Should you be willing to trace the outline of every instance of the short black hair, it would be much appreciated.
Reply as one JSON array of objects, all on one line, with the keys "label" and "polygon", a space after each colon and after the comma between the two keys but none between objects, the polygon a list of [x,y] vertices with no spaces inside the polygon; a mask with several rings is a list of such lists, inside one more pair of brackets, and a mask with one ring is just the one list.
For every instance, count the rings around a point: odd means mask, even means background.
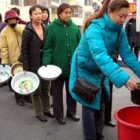
[{"label": "short black hair", "polygon": [[135,11],[131,14],[135,15],[136,13],[136,11]]},{"label": "short black hair", "polygon": [[41,9],[42,12],[42,6],[37,4],[36,5],[32,5],[29,10],[29,15],[32,15],[33,11],[35,11],[36,7],[37,8]]},{"label": "short black hair", "polygon": [[10,9],[13,10],[19,15],[20,15],[20,9],[16,7],[14,7]]},{"label": "short black hair", "polygon": [[70,7],[72,6],[66,3],[63,3],[60,5],[59,6],[57,9],[57,15],[59,19],[60,17],[59,16],[65,9],[69,8],[73,11],[72,7]]},{"label": "short black hair", "polygon": [[2,21],[2,14],[0,12],[0,21]]},{"label": "short black hair", "polygon": [[50,12],[48,8],[44,6],[42,6],[42,12],[47,11],[48,17],[46,21],[48,23],[50,19]]}]

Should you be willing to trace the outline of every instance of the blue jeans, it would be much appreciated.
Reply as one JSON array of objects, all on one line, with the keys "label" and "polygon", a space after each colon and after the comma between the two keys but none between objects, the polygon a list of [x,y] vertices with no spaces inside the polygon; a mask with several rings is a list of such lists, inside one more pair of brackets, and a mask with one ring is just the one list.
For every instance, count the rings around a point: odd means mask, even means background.
[{"label": "blue jeans", "polygon": [[105,140],[104,136],[102,135],[103,131],[104,121],[104,113],[103,109],[101,110],[95,110],[91,108],[88,108],[84,106],[82,106],[82,119],[83,135],[84,139],[82,140]]}]

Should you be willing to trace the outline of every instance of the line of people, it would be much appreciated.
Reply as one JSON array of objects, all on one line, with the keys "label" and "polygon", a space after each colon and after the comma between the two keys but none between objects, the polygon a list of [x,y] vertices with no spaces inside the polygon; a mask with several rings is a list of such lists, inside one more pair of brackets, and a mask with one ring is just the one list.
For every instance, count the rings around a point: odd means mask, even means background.
[{"label": "line of people", "polygon": [[[67,113],[67,117],[75,121],[79,121],[80,119],[76,114],[76,101],[71,98],[68,87],[70,70],[71,60],[72,55],[78,44],[81,36],[81,34],[77,26],[73,23],[71,19],[72,15],[72,7],[68,4],[64,3],[58,7],[57,12],[58,19],[54,20],[51,24],[49,19],[50,15],[48,8],[38,5],[34,5],[30,7],[29,12],[30,21],[24,24],[22,23],[18,23],[22,20],[19,17],[19,11],[15,8],[10,10],[5,13],[5,21],[6,25],[2,31],[0,40],[1,44],[1,48],[2,62],[3,65],[7,64],[11,65],[18,61],[22,63],[24,72],[29,71],[36,73],[38,76],[37,72],[38,68],[43,65],[47,66],[47,64],[51,64],[58,65],[62,70],[62,75],[56,80],[51,82],[40,79],[40,86],[36,91],[31,97],[32,102],[35,112],[36,117],[41,121],[46,122],[48,117],[53,118],[55,117],[58,122],[62,125],[66,123],[64,118],[63,103],[63,88],[65,83],[66,93]],[[15,92],[15,98],[18,105],[25,106],[25,100],[27,101],[24,96],[19,95]],[[52,113],[50,103],[50,88],[53,95],[53,110],[54,114]],[[11,83],[11,78],[8,83],[9,88]]]},{"label": "line of people", "polygon": [[[0,35],[0,46],[2,58],[2,65],[7,64],[11,65],[18,61],[22,62],[24,72],[29,71],[33,72],[38,75],[37,71],[39,67],[51,64],[59,66],[62,70],[62,75],[57,79],[51,82],[40,79],[40,86],[30,98],[31,98],[35,113],[37,119],[43,122],[47,121],[48,117],[55,118],[58,123],[62,125],[66,124],[64,113],[63,100],[63,89],[65,86],[66,96],[66,105],[67,103],[66,117],[71,119],[76,122],[81,119],[76,114],[76,102],[82,103],[82,116],[83,138],[85,140],[105,140],[103,135],[104,113],[105,106],[108,108],[112,106],[110,91],[112,94],[112,83],[117,87],[122,87],[124,84],[129,90],[133,90],[137,88],[136,82],[114,62],[112,56],[115,50],[116,42],[118,51],[126,65],[130,67],[139,78],[140,76],[139,69],[140,65],[133,53],[132,53],[127,40],[125,32],[122,26],[128,14],[129,3],[125,0],[104,0],[103,6],[86,20],[83,27],[84,31],[82,37],[78,28],[71,19],[73,10],[69,4],[63,3],[57,8],[57,18],[51,23],[49,19],[50,15],[48,9],[39,5],[34,5],[30,7],[29,12],[30,21],[24,25],[19,23],[20,20],[18,12],[14,9],[10,10],[5,13],[5,22],[6,24]],[[103,88],[98,94],[95,100],[91,104],[87,103],[75,94],[72,90],[76,79],[75,72],[76,51],[78,51],[78,75],[85,78],[99,87],[101,79],[105,74],[106,78]],[[25,104],[25,100],[30,101],[22,96],[15,93],[16,102],[21,106]],[[108,122],[105,124],[112,126],[116,126],[111,122],[111,111],[108,116]],[[53,114],[51,110],[50,97],[50,89],[53,97]],[[105,102],[105,101],[110,103],[108,107]],[[118,34],[119,32],[119,42],[117,42],[118,38]],[[10,86],[10,80],[9,82],[9,88]]]}]

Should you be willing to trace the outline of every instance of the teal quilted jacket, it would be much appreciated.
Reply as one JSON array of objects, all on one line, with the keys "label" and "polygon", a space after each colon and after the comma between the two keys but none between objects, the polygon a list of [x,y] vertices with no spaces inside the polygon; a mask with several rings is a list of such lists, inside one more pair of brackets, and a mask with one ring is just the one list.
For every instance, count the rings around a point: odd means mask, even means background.
[{"label": "teal quilted jacket", "polygon": [[[69,89],[72,96],[75,100],[79,102],[83,105],[92,108],[96,109],[100,109],[101,95],[101,91],[97,94],[96,99],[91,104],[87,103],[84,101],[74,93],[72,91],[74,85],[76,80],[76,68],[75,70],[76,62],[76,52],[77,50],[78,55],[77,59],[78,69],[78,75],[79,77],[83,77],[93,83],[97,86],[99,87],[103,76],[104,74],[106,76],[106,80],[104,81],[104,85],[107,92],[106,91],[106,96],[109,97],[109,92],[110,94],[108,80],[109,80],[118,88],[122,87],[127,82],[129,78],[129,74],[124,71],[118,64],[113,61],[112,57],[111,57],[114,52],[116,48],[116,43],[117,43],[117,48],[120,55],[123,61],[127,66],[133,70],[136,75],[140,78],[140,64],[135,55],[131,52],[130,47],[127,40],[125,32],[122,26],[119,25],[111,21],[107,14],[105,12],[104,16],[98,19],[93,20],[83,35],[80,41],[78,48],[75,52],[72,59],[72,63],[70,76]],[[120,34],[119,38],[118,43],[117,42],[117,36],[119,32],[120,30]]]}]

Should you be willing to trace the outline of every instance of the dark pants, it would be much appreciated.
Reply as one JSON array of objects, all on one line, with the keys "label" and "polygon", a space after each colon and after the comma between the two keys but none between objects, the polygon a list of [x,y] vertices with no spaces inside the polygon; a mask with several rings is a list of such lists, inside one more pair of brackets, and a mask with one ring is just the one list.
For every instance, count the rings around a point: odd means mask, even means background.
[{"label": "dark pants", "polygon": [[8,85],[10,91],[14,91],[13,90],[11,86],[11,82],[12,78],[11,76],[10,78],[7,82],[7,86]]},{"label": "dark pants", "polygon": [[134,48],[134,53],[138,59],[139,53],[139,48],[140,47],[136,46]]},{"label": "dark pants", "polygon": [[138,45],[135,45],[135,43],[132,43],[131,46],[131,50],[133,51],[137,58],[138,58],[139,54],[139,51],[140,49]]},{"label": "dark pants", "polygon": [[105,122],[107,122],[111,121],[111,117],[112,107],[112,95],[113,89],[113,85],[110,81],[109,83],[110,89],[110,97],[109,101],[106,97],[105,100]]},{"label": "dark pants", "polygon": [[15,95],[15,99],[17,103],[21,100],[23,101],[24,99],[30,101],[30,96],[24,96],[17,93],[12,89],[11,84],[12,77],[10,77],[10,78],[7,82],[8,88],[9,86],[10,91],[13,91]]},{"label": "dark pants", "polygon": [[54,114],[56,118],[62,118],[64,117],[63,104],[63,88],[65,82],[66,94],[66,98],[67,110],[67,114],[70,115],[75,115],[76,113],[76,101],[72,99],[72,98],[69,92],[69,77],[67,78],[59,78],[53,81],[52,82],[52,86],[53,102],[53,106]]},{"label": "dark pants", "polygon": [[50,111],[50,86],[51,88],[50,82],[42,79],[40,79],[40,85],[39,87],[31,97],[32,97],[32,101],[36,115],[37,116],[39,116],[43,114],[44,113],[49,113]]},{"label": "dark pants", "polygon": [[104,136],[102,135],[103,131],[104,121],[104,113],[103,109],[99,110],[94,110],[96,109],[89,108],[82,106],[82,119],[83,131],[83,135],[84,139],[82,140],[104,140]]}]

